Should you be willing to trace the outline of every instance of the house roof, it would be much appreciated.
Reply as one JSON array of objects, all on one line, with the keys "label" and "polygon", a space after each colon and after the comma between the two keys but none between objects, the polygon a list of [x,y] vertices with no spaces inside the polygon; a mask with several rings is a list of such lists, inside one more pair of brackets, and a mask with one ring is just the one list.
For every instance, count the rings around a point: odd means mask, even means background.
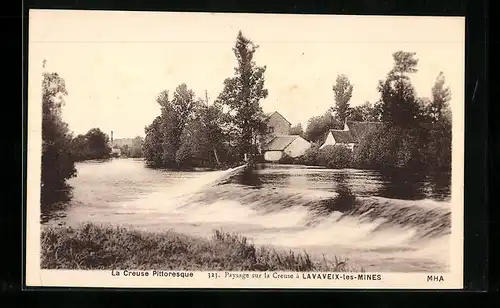
[{"label": "house roof", "polygon": [[330,132],[334,138],[336,142],[341,143],[353,143],[357,142],[353,135],[350,131],[338,130],[330,130]]},{"label": "house roof", "polygon": [[351,133],[354,140],[358,141],[372,131],[381,128],[383,124],[382,122],[363,122],[347,121],[347,125],[349,130]]},{"label": "house roof", "polygon": [[296,135],[289,135],[285,136],[277,136],[275,137],[269,142],[264,146],[264,150],[267,151],[283,151],[287,147],[295,140],[298,138],[302,138],[300,136]]},{"label": "house roof", "polygon": [[[336,142],[341,143],[354,143],[359,142],[362,138],[375,129],[382,127],[383,123],[381,122],[365,122],[347,121],[348,130],[331,130],[329,131],[334,138]],[[323,141],[325,143],[326,136]]]},{"label": "house roof", "polygon": [[291,125],[293,124],[289,122],[282,114],[277,111],[273,111],[275,112],[265,113],[266,120],[267,119],[269,118],[276,113],[287,122]]}]

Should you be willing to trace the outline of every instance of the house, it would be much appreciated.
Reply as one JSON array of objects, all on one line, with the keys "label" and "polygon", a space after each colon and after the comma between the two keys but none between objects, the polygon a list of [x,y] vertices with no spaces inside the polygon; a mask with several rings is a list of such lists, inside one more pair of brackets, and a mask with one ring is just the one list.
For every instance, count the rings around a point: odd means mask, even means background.
[{"label": "house", "polygon": [[281,135],[285,136],[289,134],[291,127],[292,124],[282,115],[278,112],[277,111],[270,113],[266,114],[266,119],[267,129],[266,133],[270,135],[275,135],[273,136]]},{"label": "house", "polygon": [[321,149],[329,145],[340,145],[345,146],[352,150],[359,144],[360,140],[366,136],[370,132],[374,130],[378,129],[382,126],[382,122],[364,122],[346,121],[343,130],[330,130],[328,133],[324,142],[320,147]]},{"label": "house", "polygon": [[282,115],[276,111],[265,115],[267,127],[266,134],[263,139],[264,140],[260,149],[263,154],[266,161],[278,161],[286,155],[294,158],[303,155],[311,146],[310,142],[298,135],[290,135],[291,123]]},{"label": "house", "polygon": [[293,158],[298,157],[302,155],[311,147],[310,143],[299,135],[287,135],[285,136],[276,136],[269,142],[263,147],[264,153],[264,159],[267,161],[278,161],[286,155]]}]

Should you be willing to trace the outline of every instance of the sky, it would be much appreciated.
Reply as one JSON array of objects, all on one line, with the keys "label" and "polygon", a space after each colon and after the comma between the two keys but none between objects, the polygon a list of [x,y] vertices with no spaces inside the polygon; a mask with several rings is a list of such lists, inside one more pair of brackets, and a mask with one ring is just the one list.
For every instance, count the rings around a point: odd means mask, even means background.
[{"label": "sky", "polygon": [[377,83],[385,78],[393,64],[392,53],[401,50],[417,53],[419,71],[411,76],[418,96],[429,97],[436,77],[442,70],[452,93],[451,108],[464,108],[465,19],[457,17],[396,17],[313,15],[235,14],[97,11],[31,10],[29,24],[29,87],[39,90],[43,59],[46,59],[45,71],[56,72],[65,79],[68,92],[63,111],[63,119],[75,134],[82,134],[95,127],[118,138],[144,136],[144,128],[161,112],[155,98],[163,89],[172,92],[183,82],[200,97],[204,98],[206,90],[211,103],[222,90],[224,79],[233,76],[236,61],[232,49],[239,30],[259,46],[254,57],[257,65],[266,66],[265,85],[270,94],[260,102],[264,112],[279,111],[293,124],[301,123],[305,127],[309,118],[323,114],[334,104],[333,85],[338,74],[345,74],[353,85],[352,106],[378,101]]}]

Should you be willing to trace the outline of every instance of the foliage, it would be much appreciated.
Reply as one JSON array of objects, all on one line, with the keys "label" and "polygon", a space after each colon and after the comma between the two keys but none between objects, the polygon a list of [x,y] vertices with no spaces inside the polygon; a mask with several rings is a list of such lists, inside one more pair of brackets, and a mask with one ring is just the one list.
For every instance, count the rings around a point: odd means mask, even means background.
[{"label": "foliage", "polygon": [[359,145],[356,150],[356,160],[358,165],[367,168],[383,169],[388,168],[399,168],[418,169],[421,159],[419,149],[421,144],[420,139],[421,135],[418,129],[410,128],[403,128],[389,125],[385,125],[383,129],[373,131],[369,133]]},{"label": "foliage", "polygon": [[187,161],[183,161],[184,166],[187,162],[188,166],[219,166],[220,162],[220,155],[228,154],[225,145],[227,137],[223,129],[224,123],[224,119],[221,106],[215,104],[210,106],[200,105],[195,111],[194,119],[185,127],[182,138],[183,142],[180,149],[184,151],[189,150],[184,154],[189,153]]},{"label": "foliage", "polygon": [[41,169],[41,190],[42,206],[52,201],[52,195],[66,186],[66,180],[77,175],[70,146],[72,137],[67,124],[61,119],[61,109],[64,104],[64,96],[68,94],[64,79],[60,77],[57,73],[44,73],[42,85],[42,146]]},{"label": "foliage", "polygon": [[416,99],[415,90],[410,81],[409,74],[417,72],[418,59],[415,58],[416,53],[412,52],[399,51],[393,53],[394,65],[393,69],[388,74],[386,80],[379,81],[378,90],[381,94],[382,120],[393,125],[407,128],[416,126],[419,111],[417,97]]},{"label": "foliage", "polygon": [[451,97],[451,92],[445,85],[444,75],[440,73],[432,89],[433,96],[432,101],[417,97],[407,74],[417,72],[416,66],[418,61],[415,57],[415,53],[399,51],[393,54],[395,62],[394,67],[388,75],[387,80],[380,83],[379,89],[381,93],[382,119],[385,124],[382,130],[371,132],[361,141],[355,153],[357,164],[363,167],[380,169],[395,168],[411,169],[417,172],[442,171],[448,171],[451,167],[451,113],[448,108],[447,104]]},{"label": "foliage", "polygon": [[349,113],[348,118],[352,121],[360,121],[377,122],[381,121],[382,114],[380,101],[372,105],[370,102],[366,102],[362,105],[353,107],[349,109]]},{"label": "foliage", "polygon": [[451,114],[448,103],[451,99],[451,92],[449,88],[445,85],[445,79],[444,75],[441,71],[438,76],[432,89],[432,99],[430,103],[427,107],[425,111],[427,116],[431,123],[436,123],[446,121],[451,121]]},{"label": "foliage", "polygon": [[122,227],[100,226],[88,223],[77,228],[63,227],[47,228],[41,231],[41,267],[45,269],[55,269],[144,270],[156,269],[161,270],[225,270],[248,271],[335,271],[340,272],[365,270],[349,267],[345,260],[336,259],[332,260],[312,258],[306,251],[302,253],[282,251],[268,246],[256,247],[245,237],[235,234],[227,233],[220,230],[215,230],[211,238],[192,237],[171,231],[159,233],[154,233],[132,230]]},{"label": "foliage", "polygon": [[154,167],[179,168],[188,168],[202,166],[219,167],[220,159],[229,155],[230,151],[227,145],[227,136],[225,130],[225,118],[220,105],[216,104],[208,106],[195,97],[194,92],[188,89],[184,83],[177,87],[172,100],[169,99],[169,92],[162,91],[156,100],[161,107],[161,114],[145,129],[146,137],[142,146],[142,153],[148,165]]},{"label": "foliage", "polygon": [[[290,163],[303,163],[309,165],[321,165],[330,168],[362,167],[383,169],[390,168],[408,168],[418,170],[437,168],[447,170],[451,164],[451,114],[448,104],[451,94],[445,83],[444,75],[440,73],[432,90],[432,101],[417,97],[409,76],[417,71],[418,60],[413,52],[398,51],[393,54],[394,63],[385,80],[379,82],[380,100],[373,104],[367,102],[361,106],[349,107],[349,101],[352,96],[353,87],[346,76],[338,75],[334,89],[336,105],[332,110],[310,119],[304,132],[300,123],[291,129],[291,134],[299,134],[315,144],[301,157],[293,159],[285,156],[280,161]],[[265,136],[265,119],[259,101],[267,96],[267,91],[264,87],[264,74],[266,67],[258,67],[253,59],[257,46],[239,32],[233,51],[237,60],[234,77],[225,79],[223,89],[213,105],[204,104],[184,83],[177,87],[171,100],[168,91],[163,91],[156,99],[161,108],[161,113],[146,129],[146,137],[142,146],[142,151],[148,166],[172,168],[189,168],[199,166],[221,167],[238,165],[244,153],[257,154],[258,136]],[[357,145],[354,151],[338,146],[319,149],[330,129],[342,129],[345,119],[357,121],[375,121],[385,123],[380,131],[372,132]]]},{"label": "foliage", "polygon": [[301,123],[299,123],[296,125],[291,127],[290,130],[290,135],[299,135],[303,137],[305,136],[303,128]]},{"label": "foliage", "polygon": [[333,90],[335,98],[335,106],[331,108],[335,114],[337,119],[340,123],[344,123],[348,115],[349,109],[350,109],[349,102],[352,96],[353,88],[349,80],[345,75],[342,74],[337,76],[336,80],[336,84],[333,86]]},{"label": "foliage", "polygon": [[340,145],[329,145],[319,150],[316,160],[318,164],[326,167],[330,169],[338,169],[347,168],[351,167],[352,163],[352,151],[348,148],[344,146]]},{"label": "foliage", "polygon": [[278,163],[283,164],[303,164],[303,161],[302,156],[296,157],[292,157],[285,153],[284,152],[282,156],[279,160]]},{"label": "foliage", "polygon": [[142,150],[143,138],[139,137],[141,136],[137,136],[132,140],[132,144],[130,150],[130,154],[129,156],[133,158],[137,158],[142,157]]},{"label": "foliage", "polygon": [[343,124],[336,119],[330,112],[327,112],[321,116],[317,116],[309,119],[306,130],[305,135],[306,139],[312,142],[323,142],[326,135],[330,129],[335,129],[343,126]]},{"label": "foliage", "polygon": [[188,89],[186,84],[182,84],[177,87],[171,100],[168,91],[162,91],[157,98],[157,102],[160,106],[161,110],[161,114],[154,119],[153,123],[145,128],[146,135],[143,146],[143,152],[146,163],[150,166],[157,167],[178,167],[177,158],[177,152],[181,145],[181,135],[186,125],[193,118],[193,111],[196,107],[198,103],[194,98],[194,92]]},{"label": "foliage", "polygon": [[253,58],[258,46],[256,45],[239,31],[233,51],[237,60],[237,64],[234,77],[228,78],[224,81],[224,87],[217,99],[216,103],[228,108],[228,118],[232,124],[233,128],[233,133],[236,140],[237,151],[242,158],[245,153],[255,153],[256,144],[258,135],[264,134],[265,130],[264,114],[260,105],[260,100],[267,97],[268,91],[264,87],[264,75],[266,68],[257,66]]},{"label": "foliage", "polygon": [[417,172],[428,171],[450,171],[451,165],[451,126],[449,123],[442,122],[423,126],[415,128],[404,128],[387,125],[381,130],[371,132],[360,144],[355,153],[357,164],[365,168],[383,169],[392,168],[403,168]]},{"label": "foliage", "polygon": [[161,129],[162,116],[157,116],[150,125],[145,127],[145,132],[146,134],[142,150],[147,166],[158,167],[162,166],[163,162],[163,149],[162,145],[163,141],[163,133]]},{"label": "foliage", "polygon": [[185,84],[178,85],[171,101],[168,91],[164,91],[158,96],[157,101],[161,108],[161,115],[156,118],[151,125],[145,128],[146,136],[142,148],[144,157],[147,164],[154,167],[181,168],[189,168],[199,166],[222,167],[240,161],[245,153],[256,153],[258,136],[262,135],[265,129],[264,116],[258,101],[267,96],[267,91],[264,87],[264,77],[265,67],[258,67],[253,60],[253,56],[258,46],[242,35],[240,30],[233,50],[238,64],[235,70],[235,76],[224,81],[224,89],[213,104],[208,106],[208,98],[206,104],[200,99],[196,99],[193,91],[188,89]]},{"label": "foliage", "polygon": [[318,162],[318,158],[320,149],[318,144],[313,144],[304,154],[301,158],[301,162],[306,165],[312,166],[319,165]]},{"label": "foliage", "polygon": [[98,159],[105,159],[110,158],[111,153],[111,149],[109,145],[109,137],[98,128],[92,128],[84,135],[79,135],[74,138],[71,142],[72,151],[76,161],[80,161]]}]

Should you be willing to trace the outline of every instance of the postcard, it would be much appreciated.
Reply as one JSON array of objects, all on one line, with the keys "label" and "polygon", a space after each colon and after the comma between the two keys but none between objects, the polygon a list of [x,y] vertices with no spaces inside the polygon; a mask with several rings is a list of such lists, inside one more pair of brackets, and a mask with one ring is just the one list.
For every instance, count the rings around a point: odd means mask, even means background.
[{"label": "postcard", "polygon": [[463,285],[463,213],[465,17],[423,17],[320,15],[51,10],[29,10],[28,114],[26,236],[26,286],[39,287],[302,289],[462,289]]}]

